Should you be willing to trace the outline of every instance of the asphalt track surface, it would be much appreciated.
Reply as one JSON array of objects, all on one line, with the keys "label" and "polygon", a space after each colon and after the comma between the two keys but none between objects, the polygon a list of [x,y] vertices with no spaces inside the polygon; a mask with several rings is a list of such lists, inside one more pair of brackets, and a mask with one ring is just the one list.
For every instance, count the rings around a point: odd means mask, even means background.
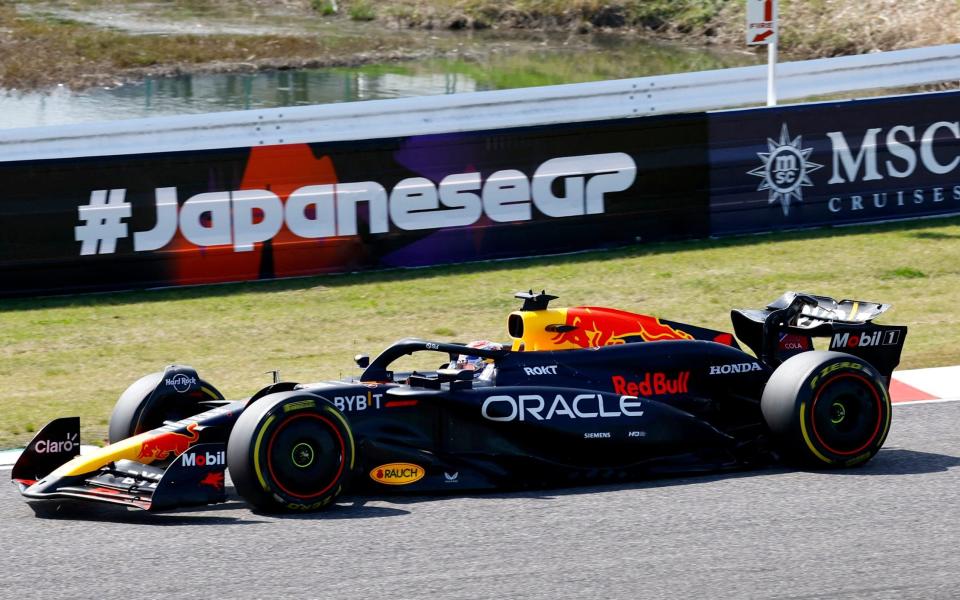
[{"label": "asphalt track surface", "polygon": [[896,406],[890,437],[881,453],[863,468],[844,471],[800,472],[777,468],[745,473],[658,480],[618,486],[465,497],[397,498],[347,502],[325,513],[280,517],[253,514],[234,494],[227,504],[169,514],[152,514],[122,510],[55,511],[38,518],[11,485],[0,487],[0,555],[6,565],[0,577],[1,598],[425,598],[960,598],[960,402]]}]

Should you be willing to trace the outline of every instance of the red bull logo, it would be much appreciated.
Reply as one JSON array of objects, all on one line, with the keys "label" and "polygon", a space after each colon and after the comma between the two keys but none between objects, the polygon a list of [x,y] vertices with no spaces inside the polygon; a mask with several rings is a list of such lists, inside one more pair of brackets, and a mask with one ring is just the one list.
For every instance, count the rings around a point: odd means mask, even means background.
[{"label": "red bull logo", "polygon": [[622,344],[633,341],[692,340],[694,336],[663,323],[657,317],[604,308],[579,307],[568,309],[566,324],[575,328],[557,334],[550,341],[557,345],[570,344],[585,348]]},{"label": "red bull logo", "polygon": [[632,396],[642,396],[649,397],[654,396],[684,394],[688,393],[690,371],[682,371],[671,377],[664,373],[646,373],[641,379],[629,380],[622,376],[616,375],[612,377],[612,383],[615,393]]},{"label": "red bull logo", "polygon": [[197,423],[192,423],[187,426],[188,435],[171,431],[157,434],[142,444],[138,457],[145,462],[150,462],[156,460],[163,460],[171,456],[176,456],[185,452],[190,446],[198,441],[200,434],[196,431]]}]

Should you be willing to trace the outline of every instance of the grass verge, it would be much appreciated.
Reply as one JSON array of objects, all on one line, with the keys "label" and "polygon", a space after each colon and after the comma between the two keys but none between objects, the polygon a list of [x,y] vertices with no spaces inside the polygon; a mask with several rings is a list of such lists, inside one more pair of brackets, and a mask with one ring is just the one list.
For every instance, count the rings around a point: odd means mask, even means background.
[{"label": "grass verge", "polygon": [[601,304],[728,330],[731,307],[760,307],[788,289],[895,304],[895,308],[882,321],[911,327],[901,367],[907,368],[960,364],[960,324],[957,317],[957,295],[960,288],[960,217],[938,220],[629,247],[621,250],[499,262],[171,290],[0,301],[0,375],[8,384],[0,421],[0,448],[23,444],[37,428],[53,417],[80,414],[86,443],[102,439],[113,403],[126,386],[140,376],[174,362],[190,364],[229,397],[244,397],[268,382],[267,370],[280,369],[285,380],[312,381],[354,373],[352,356],[360,351],[375,354],[395,339],[411,335],[441,340],[506,339],[506,314],[516,306],[513,291],[542,287],[560,296],[562,305]]}]

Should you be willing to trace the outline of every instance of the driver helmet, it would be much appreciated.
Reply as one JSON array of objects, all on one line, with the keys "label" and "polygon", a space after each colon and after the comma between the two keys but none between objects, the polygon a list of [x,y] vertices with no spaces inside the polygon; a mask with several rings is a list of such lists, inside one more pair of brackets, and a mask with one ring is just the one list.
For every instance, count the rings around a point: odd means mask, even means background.
[{"label": "driver helmet", "polygon": [[[451,364],[451,368],[472,370],[479,372],[485,369],[489,359],[474,355],[460,354],[456,360]],[[500,350],[504,347],[502,344],[486,340],[479,340],[467,343],[467,347],[488,350]]]}]

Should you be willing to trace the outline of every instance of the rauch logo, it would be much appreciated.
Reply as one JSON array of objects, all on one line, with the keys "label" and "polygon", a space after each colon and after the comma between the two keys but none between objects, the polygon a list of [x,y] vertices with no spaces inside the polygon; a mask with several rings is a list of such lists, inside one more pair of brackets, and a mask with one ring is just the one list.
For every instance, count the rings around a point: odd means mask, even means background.
[{"label": "rauch logo", "polygon": [[377,482],[388,485],[407,485],[416,482],[423,478],[425,474],[425,470],[421,467],[417,465],[408,463],[392,463],[381,465],[370,471],[370,478]]}]

